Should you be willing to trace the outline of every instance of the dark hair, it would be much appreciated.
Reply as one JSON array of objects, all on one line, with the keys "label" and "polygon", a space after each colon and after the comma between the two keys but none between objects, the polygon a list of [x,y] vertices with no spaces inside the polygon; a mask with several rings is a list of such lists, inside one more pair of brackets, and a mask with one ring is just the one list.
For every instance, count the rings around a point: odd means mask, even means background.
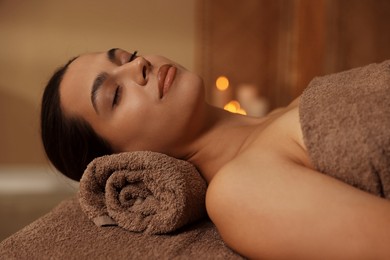
[{"label": "dark hair", "polygon": [[79,181],[86,167],[93,159],[107,154],[111,154],[112,150],[106,141],[97,135],[89,124],[81,118],[66,116],[61,109],[61,105],[59,89],[64,75],[68,67],[75,59],[75,57],[55,72],[47,84],[43,94],[41,108],[41,136],[44,148],[48,158],[55,167],[66,176],[74,180]]}]

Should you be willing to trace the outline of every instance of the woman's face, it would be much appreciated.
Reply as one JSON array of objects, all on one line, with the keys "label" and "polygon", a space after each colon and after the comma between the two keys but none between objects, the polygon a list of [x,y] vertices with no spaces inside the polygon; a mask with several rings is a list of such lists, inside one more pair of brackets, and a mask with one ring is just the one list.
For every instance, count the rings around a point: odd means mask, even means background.
[{"label": "woman's face", "polygon": [[203,82],[200,77],[188,71],[181,66],[163,57],[154,55],[138,56],[120,49],[112,49],[107,52],[86,54],[79,57],[70,64],[60,86],[60,94],[61,106],[66,116],[80,117],[88,122],[99,136],[107,140],[116,152],[140,150],[150,150],[169,154],[173,153],[173,148],[183,144],[196,133],[204,102],[204,91]]}]

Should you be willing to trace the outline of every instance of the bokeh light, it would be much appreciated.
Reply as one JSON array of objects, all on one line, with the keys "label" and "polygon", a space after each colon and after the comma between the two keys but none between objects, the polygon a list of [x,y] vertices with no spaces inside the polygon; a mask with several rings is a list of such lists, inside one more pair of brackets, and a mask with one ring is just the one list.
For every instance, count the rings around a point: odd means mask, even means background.
[{"label": "bokeh light", "polygon": [[229,86],[229,82],[228,78],[224,76],[219,76],[221,77],[218,77],[216,81],[216,85],[217,89],[221,91],[225,91]]},{"label": "bokeh light", "polygon": [[224,107],[224,109],[230,112],[235,113],[241,114],[243,115],[247,115],[246,111],[243,109],[241,107],[239,102],[235,100],[231,100],[231,101],[227,103]]}]

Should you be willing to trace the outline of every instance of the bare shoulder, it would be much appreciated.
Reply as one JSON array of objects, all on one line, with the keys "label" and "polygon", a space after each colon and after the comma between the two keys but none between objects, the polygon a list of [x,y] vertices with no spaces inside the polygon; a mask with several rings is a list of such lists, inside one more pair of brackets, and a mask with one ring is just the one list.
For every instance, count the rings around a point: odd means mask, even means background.
[{"label": "bare shoulder", "polygon": [[246,151],[220,170],[210,184],[206,199],[207,211],[227,244],[237,251],[250,258],[281,258],[318,259],[320,253],[325,259],[344,258],[354,259],[376,257],[390,257],[387,246],[390,241],[390,220],[388,216],[390,212],[390,203],[325,175],[321,174],[294,161],[279,155],[278,151],[266,152],[260,150],[256,154],[255,149]]},{"label": "bare shoulder", "polygon": [[390,243],[390,202],[374,196],[314,170],[311,165],[304,145],[299,122],[298,99],[285,108],[271,113],[268,124],[254,133],[246,145],[235,158],[219,170],[210,183],[206,197],[206,205],[209,216],[216,225],[224,241],[235,250],[249,258],[310,259],[374,259],[390,259],[388,247]]},{"label": "bare shoulder", "polygon": [[268,115],[268,122],[266,122],[266,126],[256,133],[247,147],[253,155],[264,153],[269,153],[270,156],[281,159],[289,159],[292,161],[312,169],[313,167],[308,155],[306,145],[305,147],[299,116],[299,97],[298,97],[286,107],[277,109]]},{"label": "bare shoulder", "polygon": [[[251,139],[235,158],[223,167],[214,177],[209,186],[209,190],[208,194],[212,194],[213,188],[220,186],[227,187],[230,185],[219,185],[223,182],[230,181],[237,183],[245,183],[245,185],[252,185],[257,182],[260,182],[255,185],[264,185],[267,181],[271,181],[276,177],[275,173],[286,175],[292,171],[300,171],[304,168],[313,169],[304,144],[299,121],[299,115],[298,111],[299,97],[288,106],[277,111],[271,112],[268,123],[258,131],[254,133]],[[244,182],[250,180],[248,184]]]}]

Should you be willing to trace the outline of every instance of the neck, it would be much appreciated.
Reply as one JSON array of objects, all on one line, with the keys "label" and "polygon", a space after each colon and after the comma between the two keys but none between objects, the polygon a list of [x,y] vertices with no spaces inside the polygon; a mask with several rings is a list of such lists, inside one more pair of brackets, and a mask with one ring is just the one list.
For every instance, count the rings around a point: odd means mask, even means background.
[{"label": "neck", "polygon": [[196,166],[208,183],[209,183],[217,172],[226,164],[234,158],[245,145],[253,132],[259,125],[262,121],[262,119],[249,117],[231,113],[218,108],[206,105],[206,116],[203,120],[203,128],[194,140],[189,146],[189,151],[187,151],[185,159]]}]

